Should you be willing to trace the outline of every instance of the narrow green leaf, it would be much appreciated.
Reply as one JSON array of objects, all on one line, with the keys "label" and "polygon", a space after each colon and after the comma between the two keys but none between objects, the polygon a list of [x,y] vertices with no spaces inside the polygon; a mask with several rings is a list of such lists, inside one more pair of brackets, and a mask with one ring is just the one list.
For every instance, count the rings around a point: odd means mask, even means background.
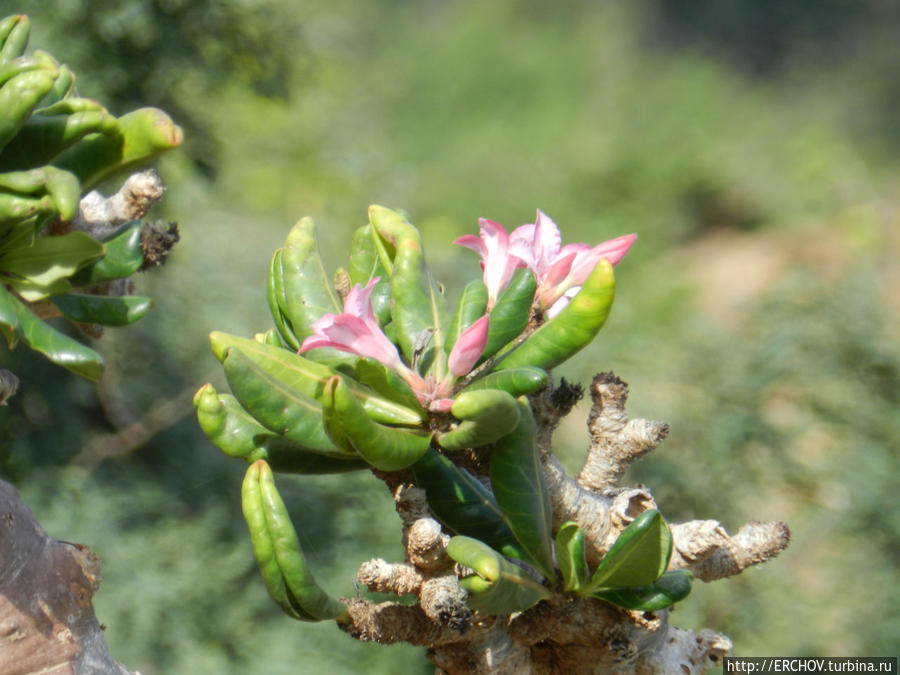
[{"label": "narrow green leaf", "polygon": [[465,287],[459,300],[454,314],[449,326],[445,350],[449,355],[459,336],[471,325],[485,313],[488,299],[487,288],[481,279],[475,279]]},{"label": "narrow green leaf", "polygon": [[507,614],[525,610],[543,599],[549,598],[551,594],[544,586],[534,580],[520,567],[506,560],[483,542],[464,536],[455,536],[451,540],[446,551],[450,557],[460,564],[473,570],[477,576],[462,577],[459,585],[469,593],[468,603],[473,609],[486,614]]},{"label": "narrow green leaf", "polygon": [[510,528],[523,548],[528,552],[535,565],[549,579],[554,578],[552,523],[549,493],[543,477],[536,441],[536,427],[529,403],[524,397],[518,400],[520,414],[519,423],[513,432],[497,440],[491,460],[490,475],[492,490]]},{"label": "narrow green leaf", "polygon": [[643,611],[658,611],[671,606],[688,596],[691,590],[692,574],[685,570],[668,571],[654,583],[649,586],[600,590],[591,594],[592,596],[630,610]]},{"label": "narrow green leaf", "polygon": [[41,353],[53,362],[89,379],[96,381],[101,376],[103,369],[103,358],[95,351],[58,331],[35,315],[0,285],[0,321],[5,327],[3,331],[11,345],[16,341],[11,336],[12,330],[29,347]]},{"label": "narrow green leaf", "polygon": [[416,485],[426,491],[429,508],[437,519],[451,532],[475,538],[508,556],[526,561],[530,559],[518,542],[506,522],[493,494],[476,478],[466,470],[456,465],[432,448],[412,467]]},{"label": "narrow green leaf", "polygon": [[268,590],[273,598],[289,616],[306,621],[316,621],[337,619],[347,611],[344,605],[329,595],[317,584],[307,563],[286,507],[277,490],[272,472],[265,461],[258,460],[249,467],[242,486],[242,508],[250,533],[253,550]]},{"label": "narrow green leaf", "polygon": [[267,298],[271,314],[277,331],[282,341],[292,349],[299,350],[301,342],[295,335],[289,319],[285,314],[286,300],[284,289],[283,249],[279,248],[275,251],[271,260],[267,281]]},{"label": "narrow green leaf", "polygon": [[548,370],[570,358],[590,343],[602,327],[608,317],[614,298],[614,275],[609,261],[603,258],[596,266],[577,294],[559,314],[545,323],[516,348],[505,355],[495,366],[495,370],[524,366],[534,366]]},{"label": "narrow green leaf", "polygon": [[583,530],[574,522],[570,521],[565,523],[558,529],[555,541],[555,547],[557,564],[562,575],[564,584],[564,590],[568,592],[577,591],[588,582],[589,574],[584,547],[585,538]]},{"label": "narrow green leaf", "polygon": [[384,426],[373,421],[366,413],[362,405],[339,376],[335,376],[326,384],[323,411],[326,429],[340,429],[337,444],[345,437],[360,456],[375,468],[384,471],[395,471],[407,468],[419,460],[429,448],[432,434],[419,430],[410,430]]},{"label": "narrow green leaf", "polygon": [[[231,348],[238,348],[269,375],[280,380],[293,389],[322,403],[324,399],[324,385],[337,372],[326,365],[305,358],[289,350],[216,331],[210,334],[212,349],[221,362]],[[348,378],[346,382],[351,391],[362,403],[367,414],[377,421],[386,423],[417,426],[425,420],[417,403],[415,410],[378,395],[368,387]]]},{"label": "narrow green leaf", "polygon": [[233,396],[219,393],[208,383],[198,391],[194,398],[194,403],[201,428],[214,445],[228,455],[250,462],[265,459],[274,471],[303,474],[339,473],[367,468],[367,463],[357,459],[345,459],[309,452],[305,447],[278,435],[264,427],[247,412]]},{"label": "narrow green leaf", "polygon": [[395,248],[391,281],[392,321],[396,326],[398,342],[402,353],[409,363],[415,364],[420,373],[431,372],[439,382],[444,376],[446,368],[446,356],[444,352],[445,332],[449,319],[446,301],[431,276],[425,264],[421,241],[418,231],[401,214],[379,206],[370,206],[369,213],[371,224],[378,234]]},{"label": "narrow green leaf", "polygon": [[123,326],[131,324],[143,318],[154,304],[151,298],[142,296],[109,296],[78,294],[53,295],[50,300],[66,318],[76,322],[97,324],[109,326]]},{"label": "narrow green leaf", "polygon": [[520,407],[514,398],[505,392],[497,389],[484,389],[459,394],[454,401],[450,412],[461,421],[453,430],[438,434],[437,440],[441,447],[451,451],[482,446],[496,441],[513,430],[520,421]]},{"label": "narrow green leaf", "polygon": [[[408,409],[416,411],[420,414],[420,421],[425,420],[421,405],[413,391],[406,381],[402,379],[396,371],[369,357],[360,357],[354,367],[346,369],[358,382],[369,387],[379,395]],[[343,366],[338,369],[344,371]]]},{"label": "narrow green leaf", "polygon": [[547,372],[539,368],[527,366],[505,370],[497,371],[482,376],[468,384],[462,391],[463,393],[472,391],[488,389],[499,389],[515,397],[534,393],[548,384],[549,376]]},{"label": "narrow green leaf", "polygon": [[106,281],[128,277],[135,273],[143,263],[143,251],[141,243],[141,222],[131,222],[124,225],[103,242],[105,250],[104,256],[95,262],[79,270],[70,280],[72,286],[77,287],[97,284]]},{"label": "narrow green leaf", "polygon": [[376,248],[372,225],[365,225],[355,231],[351,245],[348,272],[352,283],[365,286],[376,277],[380,279],[374,288],[370,297],[374,315],[382,326],[390,320],[390,272],[386,268]]},{"label": "narrow green leaf", "polygon": [[56,236],[44,236],[35,238],[31,246],[8,250],[0,259],[0,271],[13,279],[22,279],[37,284],[45,285],[72,275],[81,267],[102,257],[104,253],[104,246],[85,233],[76,231]]},{"label": "narrow green leaf", "polygon": [[536,289],[536,281],[533,273],[528,268],[520,268],[515,271],[509,284],[502,292],[490,313],[490,319],[487,344],[480,360],[482,362],[499,351],[510,342],[514,340],[527,328]]},{"label": "narrow green leaf", "polygon": [[[333,456],[348,456],[348,454],[335,446],[326,435],[322,420],[322,407],[319,402],[297,391],[280,380],[268,374],[239,349],[230,348],[223,362],[227,380],[236,398],[249,413],[268,429],[286,437],[310,451]],[[350,457],[356,457],[351,452]]]},{"label": "narrow green leaf", "polygon": [[623,530],[594,572],[592,579],[581,591],[580,595],[586,595],[603,588],[639,587],[652,585],[667,569],[672,552],[672,538],[670,530],[659,512],[654,508],[642,513]]},{"label": "narrow green leaf", "polygon": [[330,276],[326,273],[319,253],[316,235],[316,229],[312,219],[307,217],[300,220],[289,232],[282,253],[284,296],[285,305],[283,309],[292,326],[295,335],[300,342],[312,333],[312,324],[323,315],[327,313],[342,314],[342,306],[333,288]]}]

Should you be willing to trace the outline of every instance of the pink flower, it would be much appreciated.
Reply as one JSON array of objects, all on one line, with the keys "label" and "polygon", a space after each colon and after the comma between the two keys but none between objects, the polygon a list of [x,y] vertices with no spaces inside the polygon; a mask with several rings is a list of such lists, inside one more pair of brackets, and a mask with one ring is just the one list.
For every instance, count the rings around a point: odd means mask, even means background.
[{"label": "pink flower", "polygon": [[601,258],[606,258],[614,266],[623,258],[637,237],[633,233],[603,242],[592,248],[587,244],[580,243],[561,246],[561,238],[557,225],[545,214],[538,209],[534,225],[524,225],[514,231],[511,237],[517,240],[510,247],[512,253],[522,259],[535,273],[538,286],[536,296],[540,310],[550,317],[558,313],[578,291]]},{"label": "pink flower", "polygon": [[483,353],[487,343],[489,322],[489,315],[485,314],[464,330],[457,340],[449,356],[448,364],[450,372],[455,378],[461,377],[469,373]]},{"label": "pink flower", "polygon": [[400,374],[415,389],[422,387],[422,378],[404,364],[396,347],[382,331],[372,311],[370,297],[373,289],[379,278],[372,279],[366,287],[362,288],[357,283],[344,299],[344,312],[339,315],[328,313],[319,318],[312,326],[313,334],[305,339],[299,350],[300,354],[313,348],[328,347],[372,358],[388,366]]},{"label": "pink flower", "polygon": [[507,286],[516,267],[525,267],[525,261],[516,255],[510,252],[511,241],[502,225],[493,221],[483,218],[479,219],[480,237],[471,234],[460,237],[453,242],[475,251],[481,256],[481,265],[483,272],[483,279],[488,291],[488,309],[492,308],[503,289]]}]

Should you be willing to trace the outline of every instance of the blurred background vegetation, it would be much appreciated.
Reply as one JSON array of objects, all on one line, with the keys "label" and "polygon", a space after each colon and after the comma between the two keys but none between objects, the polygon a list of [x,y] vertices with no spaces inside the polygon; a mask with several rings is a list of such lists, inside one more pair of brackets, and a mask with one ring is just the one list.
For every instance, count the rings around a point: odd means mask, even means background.
[{"label": "blurred background vegetation", "polygon": [[[0,356],[24,381],[1,415],[0,468],[54,537],[90,544],[105,564],[96,609],[116,658],[143,673],[358,673],[426,673],[433,670],[417,647],[360,645],[328,624],[297,624],[279,613],[258,579],[238,502],[242,465],[221,455],[197,429],[189,397],[204,381],[225,384],[205,338],[213,328],[245,335],[270,327],[264,292],[267,261],[297,218],[311,214],[324,232],[323,251],[333,267],[343,263],[350,231],[363,222],[369,202],[406,208],[422,230],[431,265],[454,297],[477,270],[475,256],[448,243],[487,216],[513,227],[532,220],[539,207],[559,223],[565,240],[592,243],[634,230],[641,238],[617,270],[619,294],[610,322],[595,344],[555,374],[586,383],[595,371],[613,370],[631,385],[630,413],[669,421],[671,438],[633,469],[631,479],[649,484],[668,519],[717,518],[733,533],[747,520],[786,519],[794,535],[791,547],[775,561],[730,580],[702,586],[674,611],[672,623],[689,628],[713,627],[733,637],[736,655],[896,655],[900,649],[900,502],[897,498],[900,380],[898,229],[900,198],[900,46],[900,8],[889,0],[755,0],[618,2],[289,0],[14,0],[4,9],[31,15],[34,47],[46,47],[75,69],[82,94],[98,98],[117,114],[142,104],[166,108],[188,133],[184,150],[159,165],[169,188],[160,217],[178,221],[183,238],[166,268],[139,279],[140,290],[158,300],[151,317],[98,343],[109,367],[98,388],[20,350]],[[402,556],[390,497],[370,475],[280,479],[319,581],[335,594],[353,595],[355,569],[365,558]],[[587,444],[583,402],[557,433],[560,455],[574,471]]]}]

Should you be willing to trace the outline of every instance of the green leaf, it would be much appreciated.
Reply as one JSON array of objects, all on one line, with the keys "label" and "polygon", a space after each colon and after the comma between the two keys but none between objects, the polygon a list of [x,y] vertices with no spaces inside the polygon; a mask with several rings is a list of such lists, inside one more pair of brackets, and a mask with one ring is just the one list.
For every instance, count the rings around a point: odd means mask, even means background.
[{"label": "green leaf", "polygon": [[499,351],[509,343],[517,338],[527,327],[536,290],[536,281],[533,273],[528,268],[520,268],[515,271],[510,282],[500,295],[490,313],[488,337],[485,349],[479,362],[482,362]]},{"label": "green leaf", "polygon": [[513,535],[492,493],[476,478],[463,468],[458,467],[431,447],[412,468],[416,485],[425,490],[430,510],[439,521],[453,533],[476,538],[506,555],[526,561],[530,559]]},{"label": "green leaf", "polygon": [[570,521],[565,523],[558,529],[555,541],[555,547],[557,563],[563,578],[564,590],[568,592],[577,591],[588,582],[589,574],[584,547],[585,538],[583,530],[574,522]]},{"label": "green leaf", "polygon": [[597,567],[590,582],[581,590],[580,595],[588,595],[601,588],[642,587],[651,585],[662,576],[668,566],[672,551],[672,538],[670,530],[659,512],[654,508],[642,513],[624,529]]},{"label": "green leaf", "polygon": [[463,389],[463,393],[472,391],[488,389],[499,389],[515,397],[534,393],[548,384],[549,376],[547,372],[539,368],[528,366],[488,373],[474,380]]},{"label": "green leaf", "polygon": [[[239,349],[258,366],[267,373],[297,391],[322,403],[324,399],[324,384],[337,373],[326,365],[305,358],[289,350],[216,331],[209,335],[213,351],[219,360],[223,361],[230,348]],[[347,385],[351,391],[362,403],[367,414],[379,422],[417,426],[425,420],[417,403],[414,410],[378,395],[367,387],[348,378]]]},{"label": "green leaf", "polygon": [[593,592],[592,596],[630,610],[643,611],[657,611],[671,606],[683,599],[690,593],[693,575],[685,570],[668,571],[654,583],[648,586],[627,588],[610,589]]},{"label": "green leaf", "polygon": [[265,459],[275,471],[304,474],[336,473],[368,468],[362,460],[337,458],[310,452],[303,446],[278,435],[264,427],[247,412],[233,396],[226,394],[218,394],[212,385],[207,384],[198,391],[193,400],[201,428],[210,440],[227,455],[252,462],[258,459]]},{"label": "green leaf", "polygon": [[7,251],[0,259],[0,271],[11,278],[11,282],[23,280],[39,285],[47,285],[70,276],[83,266],[102,257],[104,253],[104,246],[85,233],[74,231],[63,235],[37,237],[30,246],[17,248]]},{"label": "green leaf", "polygon": [[459,583],[469,594],[468,603],[471,608],[486,614],[507,614],[525,610],[543,599],[548,599],[552,595],[544,586],[534,580],[520,567],[506,560],[483,542],[464,536],[457,536],[452,538],[447,548],[448,555],[458,563],[473,570],[475,575],[461,578]]},{"label": "green leaf", "polygon": [[[413,391],[407,382],[401,378],[397,372],[372,358],[368,357],[361,357],[357,361],[353,369],[347,368],[357,381],[369,387],[378,394],[386,399],[393,401],[410,410],[422,411],[422,407]],[[424,421],[424,414],[420,412],[420,421]],[[343,371],[343,367],[338,368]]]},{"label": "green leaf", "polygon": [[459,300],[453,317],[449,325],[445,350],[449,355],[459,336],[471,325],[485,313],[488,299],[487,288],[481,279],[475,279],[465,287]]},{"label": "green leaf", "polygon": [[239,349],[229,348],[223,363],[227,380],[236,398],[249,413],[268,429],[286,437],[310,451],[327,455],[356,457],[353,453],[346,453],[335,446],[326,435],[322,420],[322,406],[318,401],[297,391],[280,380],[268,374]]},{"label": "green leaf", "polygon": [[74,287],[91,285],[115,279],[126,278],[137,272],[143,263],[142,235],[140,222],[131,222],[124,225],[104,241],[105,255],[99,260],[79,270],[70,280]]},{"label": "green leaf", "polygon": [[311,218],[302,218],[290,231],[282,251],[282,262],[285,306],[282,308],[297,338],[301,342],[312,333],[312,324],[326,313],[342,314],[342,306],[333,288],[330,276],[326,273],[319,253],[316,235],[316,228]]},{"label": "green leaf", "polygon": [[361,403],[356,399],[340,376],[334,376],[326,385],[323,409],[325,428],[329,430],[339,429],[339,433],[331,439],[340,446],[345,438],[361,457],[374,467],[383,471],[394,471],[407,468],[419,460],[429,448],[432,434],[419,430],[410,430],[384,426],[373,421],[366,413]]},{"label": "green leaf", "polygon": [[421,241],[418,231],[400,214],[383,207],[372,205],[369,210],[370,221],[377,233],[397,250],[393,260],[393,273],[391,279],[392,321],[396,326],[398,342],[402,353],[408,362],[416,365],[419,373],[431,372],[438,382],[445,376],[446,356],[444,352],[445,332],[449,317],[446,301],[431,276],[425,264]]},{"label": "green leaf", "polygon": [[441,447],[451,451],[482,446],[496,441],[514,429],[519,422],[519,406],[514,398],[505,392],[495,389],[484,389],[459,394],[455,399],[450,412],[461,421],[453,430],[438,434],[437,440]]},{"label": "green leaf", "polygon": [[53,295],[50,300],[66,318],[76,322],[97,324],[111,326],[123,326],[131,324],[143,318],[154,304],[151,298],[142,296],[109,296],[78,294]]},{"label": "green leaf", "polygon": [[16,339],[20,339],[31,348],[41,353],[53,362],[89,379],[96,381],[101,376],[103,369],[103,358],[95,351],[58,331],[35,315],[5,289],[0,284],[0,323],[3,327],[3,332],[11,346],[15,345]]},{"label": "green leaf", "polygon": [[326,593],[317,583],[307,563],[286,507],[277,490],[272,472],[265,461],[258,460],[249,467],[242,485],[242,509],[249,529],[255,557],[270,595],[288,615],[300,620],[313,621],[337,619],[347,611],[344,605]]},{"label": "green leaf", "polygon": [[536,427],[528,401],[524,397],[517,400],[520,410],[519,423],[513,432],[497,441],[491,458],[490,475],[492,490],[510,528],[521,545],[526,550],[536,566],[549,580],[554,578],[552,518],[549,494],[542,472],[536,441]]},{"label": "green leaf", "polygon": [[374,315],[382,326],[390,320],[390,273],[384,264],[375,245],[375,235],[371,225],[365,225],[355,231],[351,245],[348,271],[352,284],[359,284],[364,287],[373,279],[377,277],[381,280],[375,286],[370,297]]},{"label": "green leaf", "polygon": [[605,323],[614,299],[614,275],[609,261],[603,258],[597,264],[579,291],[559,314],[545,323],[516,348],[510,351],[494,366],[495,370],[524,366],[534,366],[548,370],[570,358],[590,343]]}]

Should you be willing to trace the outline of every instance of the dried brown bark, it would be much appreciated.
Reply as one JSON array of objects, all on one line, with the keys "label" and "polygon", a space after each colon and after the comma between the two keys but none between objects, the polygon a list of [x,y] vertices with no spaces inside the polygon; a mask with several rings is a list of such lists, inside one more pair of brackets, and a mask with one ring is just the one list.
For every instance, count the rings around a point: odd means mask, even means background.
[{"label": "dried brown bark", "polygon": [[50,674],[55,675],[125,675],[131,672],[111,657],[100,625],[94,613],[91,600],[100,583],[99,560],[86,546],[55,540],[47,535],[12,485],[0,480],[0,675]]},{"label": "dried brown bark", "polygon": [[[514,615],[485,616],[469,609],[457,582],[457,569],[445,553],[449,536],[429,513],[424,492],[408,483],[398,480],[389,482],[402,523],[406,561],[394,564],[375,559],[361,565],[357,579],[371,590],[419,597],[414,607],[394,602],[373,604],[361,599],[348,600],[348,617],[340,626],[357,639],[386,643],[402,641],[425,646],[440,675],[596,673],[697,674],[719,666],[732,649],[729,638],[706,629],[697,634],[668,625],[669,611],[637,612],[617,608],[596,599],[558,595]],[[532,398],[545,479],[550,490],[554,528],[574,519],[585,532],[588,562],[595,565],[627,525],[642,512],[656,506],[651,493],[645,486],[620,486],[628,464],[656,448],[669,432],[667,424],[640,419],[629,420],[624,409],[629,387],[612,373],[597,374],[591,385],[592,407],[587,421],[591,443],[576,479],[568,476],[552,452],[552,433],[561,418],[571,410],[581,391],[564,383]],[[688,569],[701,581],[711,581],[740,573],[743,569],[774,557],[788,545],[791,534],[784,523],[749,523],[731,537],[716,520],[672,524],[674,552],[669,569]]]}]

